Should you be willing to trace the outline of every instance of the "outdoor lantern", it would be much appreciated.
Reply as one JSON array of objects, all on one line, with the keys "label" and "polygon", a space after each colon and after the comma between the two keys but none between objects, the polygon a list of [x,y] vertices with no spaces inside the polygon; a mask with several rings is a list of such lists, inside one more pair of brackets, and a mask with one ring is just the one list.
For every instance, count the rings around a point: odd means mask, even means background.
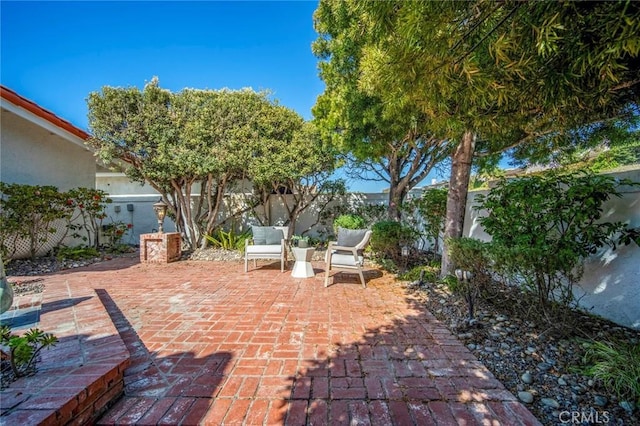
[{"label": "outdoor lantern", "polygon": [[158,221],[159,231],[161,233],[163,233],[163,222],[166,215],[167,210],[168,206],[161,198],[159,201],[153,204],[153,208],[155,212]]},{"label": "outdoor lantern", "polygon": [[409,247],[407,246],[402,246],[401,249],[401,255],[404,257],[408,257],[409,255]]}]

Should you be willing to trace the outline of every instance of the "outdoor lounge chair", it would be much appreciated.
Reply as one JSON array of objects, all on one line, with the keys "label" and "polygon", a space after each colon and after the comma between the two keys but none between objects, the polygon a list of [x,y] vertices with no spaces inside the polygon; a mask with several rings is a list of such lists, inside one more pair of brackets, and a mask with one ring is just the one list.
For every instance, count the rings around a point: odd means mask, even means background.
[{"label": "outdoor lounge chair", "polygon": [[248,270],[248,263],[249,259],[254,259],[254,268],[257,266],[256,259],[280,259],[281,263],[281,271],[284,272],[286,257],[286,247],[285,242],[288,236],[288,227],[270,226],[253,226],[253,237],[245,241],[245,249],[244,268],[245,274]]},{"label": "outdoor lounge chair", "polygon": [[326,264],[325,281],[324,286],[328,287],[329,275],[330,270],[341,270],[354,271],[358,273],[363,287],[367,288],[363,274],[364,260],[363,251],[370,239],[372,232],[371,230],[350,230],[338,228],[338,241],[329,243],[326,255]]}]

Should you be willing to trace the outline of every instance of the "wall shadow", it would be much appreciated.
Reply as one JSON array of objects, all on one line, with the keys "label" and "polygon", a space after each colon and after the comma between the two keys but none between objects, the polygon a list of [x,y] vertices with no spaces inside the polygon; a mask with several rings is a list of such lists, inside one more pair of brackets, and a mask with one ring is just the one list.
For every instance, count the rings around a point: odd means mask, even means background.
[{"label": "wall shadow", "polygon": [[224,377],[223,373],[232,359],[232,354],[228,352],[216,352],[200,358],[194,352],[181,352],[163,356],[148,350],[129,321],[105,289],[95,289],[96,293],[108,312],[130,354],[131,365],[125,370],[124,379],[125,383],[124,396],[98,420],[96,424],[198,424],[203,420]]}]

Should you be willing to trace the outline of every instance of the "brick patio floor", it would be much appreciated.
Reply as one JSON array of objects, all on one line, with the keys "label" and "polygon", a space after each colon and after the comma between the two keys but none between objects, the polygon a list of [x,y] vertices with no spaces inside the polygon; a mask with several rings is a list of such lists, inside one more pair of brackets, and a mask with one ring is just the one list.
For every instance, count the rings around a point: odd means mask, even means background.
[{"label": "brick patio floor", "polygon": [[281,273],[278,265],[263,261],[245,275],[239,262],[178,262],[165,265],[140,264],[136,259],[118,259],[79,270],[68,271],[45,277],[46,290],[64,286],[73,294],[86,294],[91,287],[106,308],[131,355],[131,363],[124,376],[125,394],[97,423],[102,424],[194,424],[379,425],[479,424],[534,425],[541,424],[440,322],[409,294],[374,270],[368,272],[368,288],[363,289],[354,275],[340,274],[329,288],[323,288],[323,265],[315,262],[316,278],[293,279],[288,271]]}]

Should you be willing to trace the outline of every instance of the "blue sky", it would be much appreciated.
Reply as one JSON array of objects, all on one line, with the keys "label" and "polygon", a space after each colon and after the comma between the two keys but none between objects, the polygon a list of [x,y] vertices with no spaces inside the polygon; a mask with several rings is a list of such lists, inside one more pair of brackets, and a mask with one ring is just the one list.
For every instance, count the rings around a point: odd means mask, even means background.
[{"label": "blue sky", "polygon": [[[317,1],[260,2],[13,2],[2,1],[0,5],[1,29],[0,82],[84,130],[87,126],[86,95],[105,86],[136,86],[140,88],[154,76],[158,76],[162,87],[175,91],[188,87],[207,89],[251,87],[256,90],[268,89],[281,104],[293,109],[306,119],[312,119],[311,108],[325,87],[318,76],[317,61],[311,51],[311,43],[317,36],[313,28],[312,15],[317,6]],[[384,182],[349,182],[350,190],[379,191],[386,186]]]}]

